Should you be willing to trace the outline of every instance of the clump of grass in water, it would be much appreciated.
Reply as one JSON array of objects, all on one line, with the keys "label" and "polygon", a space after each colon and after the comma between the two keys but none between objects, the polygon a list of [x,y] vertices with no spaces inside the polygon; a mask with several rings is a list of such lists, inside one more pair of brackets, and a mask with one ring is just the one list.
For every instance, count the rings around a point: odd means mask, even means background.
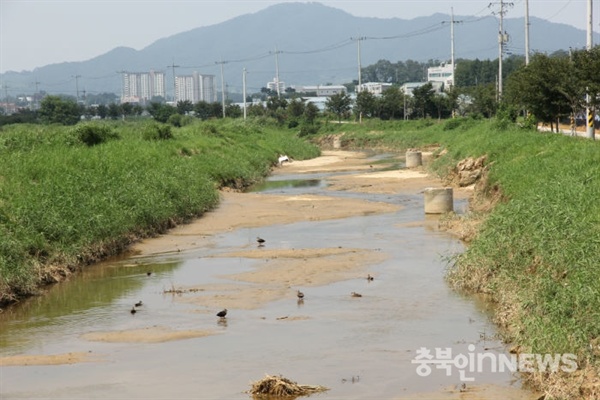
[{"label": "clump of grass in water", "polygon": [[279,397],[292,397],[305,396],[329,390],[328,388],[322,386],[310,385],[300,385],[291,380],[281,376],[274,376],[266,375],[265,378],[253,383],[249,393],[260,398],[264,396],[266,398],[270,398],[270,396]]}]

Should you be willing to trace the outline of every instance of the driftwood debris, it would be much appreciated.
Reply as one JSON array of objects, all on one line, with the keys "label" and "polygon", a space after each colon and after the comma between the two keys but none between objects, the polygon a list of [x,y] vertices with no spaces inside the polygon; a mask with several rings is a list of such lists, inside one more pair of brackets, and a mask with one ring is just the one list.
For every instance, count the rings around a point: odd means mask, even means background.
[{"label": "driftwood debris", "polygon": [[282,376],[273,376],[267,375],[262,379],[253,383],[249,393],[257,398],[261,398],[263,396],[271,398],[276,397],[283,397],[294,398],[300,396],[305,396],[324,391],[329,390],[328,388],[316,385],[300,385]]}]

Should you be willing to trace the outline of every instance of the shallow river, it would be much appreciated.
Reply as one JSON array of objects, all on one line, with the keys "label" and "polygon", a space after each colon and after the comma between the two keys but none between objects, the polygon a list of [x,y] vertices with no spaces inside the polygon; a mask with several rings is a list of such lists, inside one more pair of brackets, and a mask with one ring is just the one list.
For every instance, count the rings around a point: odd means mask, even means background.
[{"label": "shallow river", "polygon": [[[0,314],[0,356],[86,353],[92,356],[86,362],[58,365],[21,365],[0,367],[0,399],[248,399],[249,384],[267,374],[282,375],[303,384],[323,385],[331,389],[312,398],[322,399],[382,399],[411,398],[419,393],[456,393],[464,382],[468,391],[478,386],[494,386],[499,392],[497,397],[482,395],[468,398],[514,398],[519,382],[511,372],[470,371],[465,367],[467,381],[461,380],[458,367],[450,368],[451,375],[433,365],[429,376],[419,376],[414,362],[418,348],[428,348],[435,357],[436,349],[450,348],[453,357],[477,353],[506,354],[505,346],[499,342],[482,304],[453,292],[443,280],[448,257],[463,250],[459,240],[435,228],[435,217],[424,217],[422,193],[373,194],[348,191],[332,192],[327,189],[327,178],[340,173],[276,176],[260,188],[261,193],[341,196],[402,205],[402,209],[393,213],[362,215],[341,219],[301,222],[239,229],[219,234],[192,250],[170,252],[150,257],[132,257],[114,260],[88,268],[67,281],[51,288],[46,295],[33,298]],[[385,260],[365,267],[358,276],[319,286],[290,288],[290,295],[253,307],[232,308],[224,321],[214,315],[221,307],[207,310],[185,300],[186,294],[167,292],[183,284],[228,285],[227,275],[255,269],[256,259],[241,257],[219,257],[215,255],[246,249],[258,235],[268,239],[266,248],[365,248],[385,255]],[[211,335],[155,343],[91,341],[85,333],[145,329],[155,325],[181,331],[207,331]],[[140,299],[144,304],[134,316],[128,310]],[[305,292],[305,300],[299,303],[294,294],[297,288]],[[465,200],[455,202],[458,212],[466,207]],[[367,272],[376,277],[373,281],[366,280]],[[351,297],[350,292],[359,292],[363,297]]]}]

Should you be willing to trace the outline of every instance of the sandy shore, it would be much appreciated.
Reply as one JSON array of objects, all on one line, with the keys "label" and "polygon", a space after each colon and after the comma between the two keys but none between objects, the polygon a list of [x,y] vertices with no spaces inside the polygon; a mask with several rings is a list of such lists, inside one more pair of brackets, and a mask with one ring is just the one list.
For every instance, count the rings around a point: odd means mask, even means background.
[{"label": "sandy shore", "polygon": [[81,352],[72,352],[68,353],[51,355],[20,355],[0,357],[0,367],[11,366],[29,366],[52,365],[57,365],[74,364],[86,362],[94,362],[103,361],[102,357],[91,353]]},{"label": "sandy shore", "polygon": [[[353,216],[397,212],[401,205],[336,197],[320,196],[290,196],[222,191],[221,202],[218,208],[192,223],[176,227],[167,234],[159,237],[145,240],[134,245],[131,250],[136,256],[141,257],[157,254],[189,250],[209,243],[213,235],[242,228],[250,228],[278,224],[287,224],[302,221],[314,221],[349,218]],[[372,172],[373,166],[369,164],[364,153],[343,151],[325,151],[320,157],[309,160],[286,163],[273,171],[274,175],[365,170],[365,172],[334,177],[328,180],[332,191],[356,191],[364,193],[382,193],[419,192],[428,187],[443,186],[441,180],[426,174],[423,169],[419,169]],[[466,198],[472,193],[469,189],[455,190],[455,198]]]},{"label": "sandy shore", "polygon": [[203,337],[217,334],[217,332],[205,330],[189,330],[181,331],[173,330],[167,327],[154,326],[146,328],[131,330],[100,332],[91,332],[83,335],[82,337],[87,340],[93,341],[119,343],[160,343],[169,341]]}]

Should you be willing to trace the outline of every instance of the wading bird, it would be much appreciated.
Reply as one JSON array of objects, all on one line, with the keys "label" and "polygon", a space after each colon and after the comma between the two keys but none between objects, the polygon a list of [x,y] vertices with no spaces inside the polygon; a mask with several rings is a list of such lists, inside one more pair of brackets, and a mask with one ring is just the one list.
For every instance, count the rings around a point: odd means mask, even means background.
[{"label": "wading bird", "polygon": [[137,311],[134,306],[133,308],[132,306],[132,309],[130,311],[131,314],[135,314]]},{"label": "wading bird", "polygon": [[263,244],[267,241],[260,237],[257,237],[257,242],[259,247],[261,247],[265,245]]},{"label": "wading bird", "polygon": [[135,307],[141,307],[143,304],[141,300],[139,302],[135,303]]},{"label": "wading bird", "polygon": [[303,299],[304,297],[304,293],[298,290],[297,292],[297,296],[299,299]]},{"label": "wading bird", "polygon": [[362,297],[362,295],[358,293],[354,292],[352,292],[351,295],[353,297]]},{"label": "wading bird", "polygon": [[368,273],[367,279],[368,281],[372,281],[375,279],[369,274]]},{"label": "wading bird", "polygon": [[223,310],[217,313],[216,315],[221,318],[225,318],[227,314],[227,309],[223,309]]}]

